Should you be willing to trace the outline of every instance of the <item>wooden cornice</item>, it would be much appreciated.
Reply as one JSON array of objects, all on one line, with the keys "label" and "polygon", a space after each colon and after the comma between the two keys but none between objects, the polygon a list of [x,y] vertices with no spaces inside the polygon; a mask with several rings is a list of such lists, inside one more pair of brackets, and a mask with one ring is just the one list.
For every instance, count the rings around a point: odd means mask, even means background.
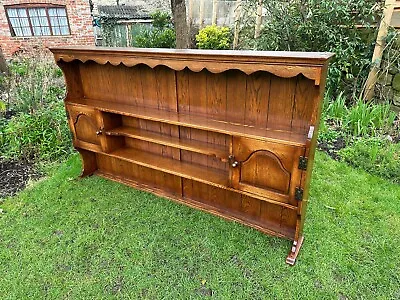
[{"label": "wooden cornice", "polygon": [[57,62],[61,61],[70,62],[74,60],[78,60],[84,63],[88,61],[93,61],[99,64],[104,64],[109,63],[115,66],[122,64],[128,67],[134,66],[138,64],[145,64],[152,68],[161,65],[166,66],[174,70],[179,71],[187,68],[194,72],[199,72],[204,69],[214,73],[220,73],[232,69],[236,69],[248,74],[258,71],[266,71],[280,77],[289,78],[302,74],[307,78],[315,81],[315,85],[319,85],[321,76],[322,69],[334,55],[333,53],[315,52],[293,52],[271,51],[246,51],[224,50],[198,50],[190,49],[186,50],[174,49],[120,48],[94,47],[79,47],[70,46],[66,47],[59,47],[49,48],[54,55]]}]

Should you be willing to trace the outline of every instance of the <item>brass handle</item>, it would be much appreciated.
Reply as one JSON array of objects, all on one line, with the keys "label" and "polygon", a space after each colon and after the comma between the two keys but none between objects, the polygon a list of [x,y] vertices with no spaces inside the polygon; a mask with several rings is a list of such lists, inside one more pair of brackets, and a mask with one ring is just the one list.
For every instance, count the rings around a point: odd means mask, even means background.
[{"label": "brass handle", "polygon": [[229,158],[229,162],[233,168],[236,168],[239,164],[239,163],[232,154],[231,156],[230,154]]}]

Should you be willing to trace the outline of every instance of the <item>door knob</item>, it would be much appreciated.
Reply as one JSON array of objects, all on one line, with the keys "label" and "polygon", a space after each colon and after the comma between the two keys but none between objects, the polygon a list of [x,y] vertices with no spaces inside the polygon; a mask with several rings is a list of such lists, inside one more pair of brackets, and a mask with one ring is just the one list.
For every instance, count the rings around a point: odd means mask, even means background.
[{"label": "door knob", "polygon": [[232,154],[231,156],[230,154],[229,158],[229,162],[233,168],[236,168],[239,164],[239,163]]}]

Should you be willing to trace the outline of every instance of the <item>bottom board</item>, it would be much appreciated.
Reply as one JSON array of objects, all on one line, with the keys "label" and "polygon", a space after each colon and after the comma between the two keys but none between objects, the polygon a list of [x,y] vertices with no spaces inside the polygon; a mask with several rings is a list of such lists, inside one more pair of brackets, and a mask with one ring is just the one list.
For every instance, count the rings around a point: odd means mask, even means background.
[{"label": "bottom board", "polygon": [[[114,157],[110,157],[104,154],[96,153],[96,160],[98,169],[96,173],[101,176],[136,188],[150,192],[159,196],[168,198],[178,202],[210,213],[226,219],[235,221],[254,228],[264,233],[293,240],[294,238],[297,215],[296,211],[241,194],[208,185],[195,181],[183,178],[124,161]],[[162,189],[156,188],[162,185]]]}]

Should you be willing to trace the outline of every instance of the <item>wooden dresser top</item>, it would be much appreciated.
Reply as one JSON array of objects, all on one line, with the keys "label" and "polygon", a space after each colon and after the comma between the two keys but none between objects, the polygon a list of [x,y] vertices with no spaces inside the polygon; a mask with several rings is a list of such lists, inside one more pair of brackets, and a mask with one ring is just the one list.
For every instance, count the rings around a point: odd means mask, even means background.
[{"label": "wooden dresser top", "polygon": [[213,73],[218,73],[233,69],[237,69],[247,74],[250,74],[257,71],[266,71],[280,77],[290,78],[296,76],[301,73],[306,77],[315,81],[315,85],[319,85],[323,67],[326,67],[329,61],[334,55],[333,53],[321,52],[298,52],[276,51],[252,51],[230,50],[209,50],[187,49],[133,48],[115,48],[88,46],[64,46],[50,48],[54,55],[56,61],[70,62],[74,60],[78,60],[82,62],[91,61],[101,64],[109,63],[113,65],[117,65],[122,64],[129,67],[139,64],[145,64],[152,68],[161,64],[177,71],[187,68],[195,72],[205,69]]}]

